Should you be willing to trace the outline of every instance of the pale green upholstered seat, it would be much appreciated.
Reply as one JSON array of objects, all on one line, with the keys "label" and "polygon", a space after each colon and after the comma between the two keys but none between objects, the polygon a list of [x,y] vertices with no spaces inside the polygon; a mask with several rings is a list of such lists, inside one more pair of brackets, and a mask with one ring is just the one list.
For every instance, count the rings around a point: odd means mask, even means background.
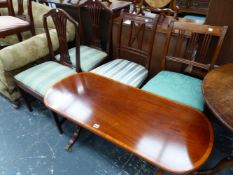
[{"label": "pale green upholstered seat", "polygon": [[120,59],[116,59],[92,70],[91,72],[107,77],[125,84],[130,85],[135,87],[139,87],[146,78],[148,74],[148,70],[144,67],[143,66],[133,62],[127,61],[129,60]]},{"label": "pale green upholstered seat", "polygon": [[[105,58],[106,58],[107,54],[107,53],[104,52],[94,48],[82,45],[80,47],[80,66],[83,72],[86,72],[91,70],[92,69]],[[75,68],[76,64],[76,50],[75,48],[71,48],[70,50],[69,48],[69,53],[72,64]],[[57,54],[56,59],[59,60],[60,58],[59,54],[58,56]]]},{"label": "pale green upholstered seat", "polygon": [[50,87],[60,80],[76,73],[76,71],[68,67],[52,61],[48,61],[28,69],[16,75],[15,78],[17,81],[21,82],[32,90],[38,93],[39,95],[44,96]]},{"label": "pale green upholstered seat", "polygon": [[150,92],[170,99],[190,106],[202,111],[204,110],[204,101],[202,93],[202,81],[199,79],[195,78],[179,73],[167,71],[161,71],[148,82],[144,85],[142,89]]}]

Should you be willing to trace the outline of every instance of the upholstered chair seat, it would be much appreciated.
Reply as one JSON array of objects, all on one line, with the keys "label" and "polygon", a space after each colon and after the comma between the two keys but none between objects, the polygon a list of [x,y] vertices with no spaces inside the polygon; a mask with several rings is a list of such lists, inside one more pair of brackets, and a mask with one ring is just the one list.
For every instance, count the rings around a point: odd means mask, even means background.
[{"label": "upholstered chair seat", "polygon": [[179,73],[168,71],[161,71],[148,82],[144,85],[142,89],[150,92],[170,99],[184,104],[195,108],[201,111],[205,110],[204,109],[204,101],[202,93],[202,80],[189,76]]},{"label": "upholstered chair seat", "polygon": [[29,22],[26,21],[19,18],[17,18],[10,16],[0,16],[0,32],[3,32],[7,30],[14,29],[16,27],[24,27],[30,25]]},{"label": "upholstered chair seat", "polygon": [[137,64],[137,63],[122,59],[116,59],[112,61],[100,66],[100,67],[93,69],[91,72],[107,77],[125,84],[130,85],[135,87],[139,87],[146,78],[148,74],[148,70],[144,67],[141,65]]},{"label": "upholstered chair seat", "polygon": [[[84,72],[90,71],[92,69],[100,63],[107,57],[107,53],[98,49],[97,49],[83,45],[81,45],[80,48],[80,62],[81,70]],[[70,48],[68,52],[69,52],[71,62],[74,67],[76,66],[76,49],[74,48]],[[58,60],[60,59],[60,55],[57,55],[56,58]]]},{"label": "upholstered chair seat", "polygon": [[48,61],[30,68],[16,75],[15,78],[18,82],[21,82],[25,86],[36,93],[41,96],[45,96],[46,93],[50,87],[51,87],[57,82],[62,79],[71,75],[75,74],[76,72],[75,70],[61,64],[57,63],[53,61]]}]

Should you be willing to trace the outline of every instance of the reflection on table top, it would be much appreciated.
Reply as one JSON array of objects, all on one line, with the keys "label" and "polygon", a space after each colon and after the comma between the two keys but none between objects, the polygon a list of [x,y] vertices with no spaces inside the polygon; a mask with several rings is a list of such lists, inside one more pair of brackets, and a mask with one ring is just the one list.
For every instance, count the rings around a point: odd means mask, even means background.
[{"label": "reflection on table top", "polygon": [[92,73],[78,73],[59,82],[50,89],[45,97],[44,101],[47,107],[58,113],[76,124],[81,126],[114,143],[153,164],[165,170],[175,173],[184,173],[196,169],[204,163],[208,157],[212,149],[213,143],[213,131],[210,123],[203,113],[185,105],[160,97],[139,89],[129,86],[120,83],[97,75]]},{"label": "reflection on table top", "polygon": [[205,99],[207,104],[219,120],[227,127],[232,131],[233,131],[233,63],[231,64],[227,64],[215,69],[208,73],[203,82],[203,91]]}]

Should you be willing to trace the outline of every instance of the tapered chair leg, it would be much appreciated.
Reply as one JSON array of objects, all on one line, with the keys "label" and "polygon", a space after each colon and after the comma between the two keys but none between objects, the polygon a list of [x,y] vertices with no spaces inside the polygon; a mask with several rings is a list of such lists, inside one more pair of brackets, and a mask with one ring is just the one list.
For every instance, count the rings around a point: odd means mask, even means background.
[{"label": "tapered chair leg", "polygon": [[51,115],[54,119],[54,120],[59,132],[61,133],[59,134],[63,134],[63,130],[61,124],[62,126],[63,121],[59,121],[59,119],[56,113],[50,110],[49,110],[51,114]]},{"label": "tapered chair leg", "polygon": [[68,144],[66,145],[65,150],[70,152],[71,150],[72,152],[72,147],[76,142],[80,134],[81,128],[82,127],[78,126],[77,127],[74,133],[73,134],[72,138],[70,139]]},{"label": "tapered chair leg", "polygon": [[22,96],[23,100],[25,103],[29,111],[32,112],[33,110],[31,105],[30,102],[29,103],[27,96],[26,98],[26,93],[24,92],[25,91],[20,88],[18,88]]}]

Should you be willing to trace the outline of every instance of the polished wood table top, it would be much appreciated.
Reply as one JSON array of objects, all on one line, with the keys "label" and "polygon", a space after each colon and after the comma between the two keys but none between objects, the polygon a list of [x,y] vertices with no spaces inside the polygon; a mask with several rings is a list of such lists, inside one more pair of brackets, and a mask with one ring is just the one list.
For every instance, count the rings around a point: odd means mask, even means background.
[{"label": "polished wood table top", "polygon": [[193,170],[201,166],[207,159],[213,147],[213,130],[210,123],[204,114],[188,106],[157,96],[145,91],[129,86],[120,83],[100,76],[92,73],[80,73],[64,79],[53,86],[46,95],[44,101],[47,107],[68,119],[78,125],[89,130],[98,135],[131,152],[158,167],[164,170],[175,173],[185,173]]},{"label": "polished wood table top", "polygon": [[203,92],[206,103],[220,121],[228,128],[233,132],[233,63],[225,65],[224,65],[220,67],[213,70],[207,74],[203,81]]}]

